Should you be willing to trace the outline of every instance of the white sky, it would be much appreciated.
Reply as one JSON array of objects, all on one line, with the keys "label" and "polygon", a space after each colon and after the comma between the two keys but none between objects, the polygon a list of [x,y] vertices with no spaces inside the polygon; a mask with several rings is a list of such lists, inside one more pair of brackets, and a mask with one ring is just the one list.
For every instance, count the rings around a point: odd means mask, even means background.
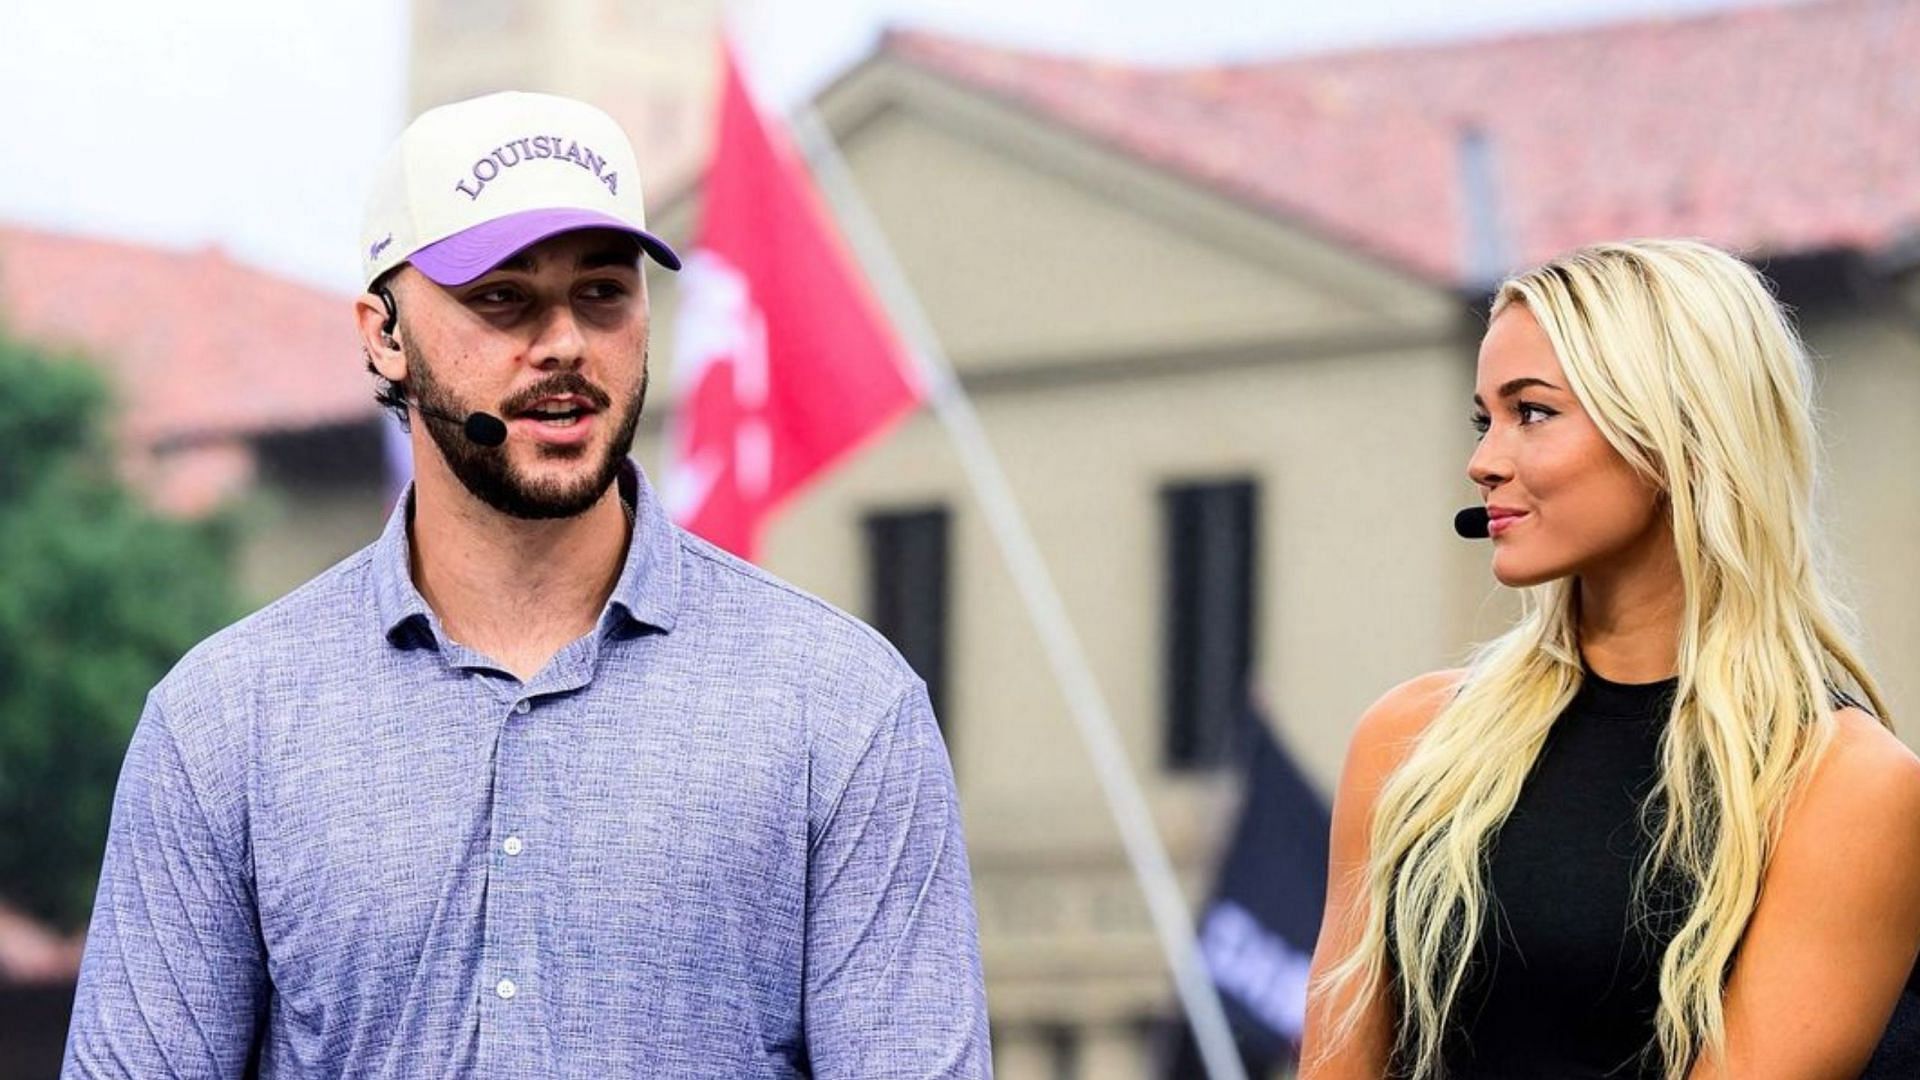
[{"label": "white sky", "polygon": [[[172,0],[26,0],[8,7],[0,49],[0,220],[176,247],[218,244],[242,260],[341,292],[354,287],[360,203],[374,163],[405,120],[408,22],[404,0]],[[886,23],[924,26],[1001,42],[1148,62],[1206,62],[1370,44],[1438,39],[1746,4],[1755,0],[1477,0],[1472,6],[1403,0],[736,0],[735,21],[758,84],[777,95],[799,96],[865,55]]]}]

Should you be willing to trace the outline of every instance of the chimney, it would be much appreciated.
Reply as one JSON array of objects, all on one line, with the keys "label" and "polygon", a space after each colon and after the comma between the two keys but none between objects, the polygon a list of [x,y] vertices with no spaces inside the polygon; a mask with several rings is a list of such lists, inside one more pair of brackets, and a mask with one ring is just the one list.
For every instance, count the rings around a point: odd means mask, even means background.
[{"label": "chimney", "polygon": [[1492,137],[1480,127],[1469,125],[1461,129],[1457,144],[1458,189],[1461,201],[1462,237],[1462,263],[1466,285],[1473,290],[1487,293],[1513,268],[1511,252],[1501,212],[1496,151]]}]

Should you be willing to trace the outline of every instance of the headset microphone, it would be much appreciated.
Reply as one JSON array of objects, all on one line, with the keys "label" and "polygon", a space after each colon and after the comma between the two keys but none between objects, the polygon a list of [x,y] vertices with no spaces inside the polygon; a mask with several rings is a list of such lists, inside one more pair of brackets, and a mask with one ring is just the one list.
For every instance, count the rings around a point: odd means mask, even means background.
[{"label": "headset microphone", "polygon": [[1454,517],[1454,529],[1459,536],[1466,539],[1484,539],[1490,536],[1488,511],[1482,505],[1461,509]]},{"label": "headset microphone", "polygon": [[497,448],[506,441],[508,429],[506,424],[501,418],[479,410],[468,414],[463,421],[452,415],[426,406],[415,398],[410,404],[424,414],[451,423],[459,423],[466,439],[476,445],[485,448]]},{"label": "headset microphone", "polygon": [[477,446],[488,449],[497,448],[505,442],[508,432],[507,424],[499,417],[480,411],[469,413],[464,419],[426,405],[416,398],[410,398],[398,393],[387,391],[375,395],[380,404],[391,407],[412,407],[426,416],[459,425],[465,438]]},{"label": "headset microphone", "polygon": [[463,433],[468,440],[483,448],[497,448],[506,441],[508,430],[506,423],[500,418],[489,413],[476,411],[468,415],[462,425]]},{"label": "headset microphone", "polygon": [[[469,414],[463,420],[440,410],[430,408],[417,399],[408,399],[396,394],[382,394],[382,404],[397,405],[409,404],[424,415],[460,425],[466,439],[481,448],[497,448],[506,441],[508,430],[506,423],[498,417],[478,410]],[[397,329],[397,306],[390,291],[384,287],[375,288],[374,292],[381,300],[386,312],[381,329],[382,338],[388,348],[398,348],[394,335]]]}]

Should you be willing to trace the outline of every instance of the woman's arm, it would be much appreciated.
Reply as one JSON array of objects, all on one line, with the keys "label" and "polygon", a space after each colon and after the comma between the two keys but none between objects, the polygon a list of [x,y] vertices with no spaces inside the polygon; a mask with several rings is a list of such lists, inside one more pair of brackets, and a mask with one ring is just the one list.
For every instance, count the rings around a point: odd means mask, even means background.
[{"label": "woman's arm", "polygon": [[[1313,980],[1352,950],[1363,929],[1366,911],[1365,879],[1373,805],[1381,788],[1459,682],[1461,671],[1440,671],[1417,678],[1392,689],[1362,716],[1352,738],[1333,806],[1327,900],[1312,966]],[[1387,1068],[1394,1022],[1383,982],[1380,991],[1368,1002],[1352,1037],[1336,1045],[1331,1039],[1333,1021],[1346,1010],[1352,994],[1334,999],[1323,993],[1310,994],[1303,1041],[1301,1080],[1380,1080]]]},{"label": "woman's arm", "polygon": [[1726,993],[1727,1061],[1701,1059],[1690,1073],[1692,1080],[1821,1080],[1857,1077],[1873,1052],[1920,949],[1920,760],[1877,721],[1857,708],[1836,712],[1837,733],[1805,790],[1790,811],[1763,881],[1761,895],[1740,947]]}]

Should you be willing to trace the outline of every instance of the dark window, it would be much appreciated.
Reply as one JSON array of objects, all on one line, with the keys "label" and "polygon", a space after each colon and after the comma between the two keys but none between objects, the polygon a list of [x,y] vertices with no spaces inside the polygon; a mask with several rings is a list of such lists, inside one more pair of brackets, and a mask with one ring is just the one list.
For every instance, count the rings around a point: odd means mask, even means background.
[{"label": "dark window", "polygon": [[948,582],[949,578],[949,511],[938,507],[870,514],[865,521],[868,562],[868,611],[873,625],[893,643],[925,683],[944,734],[948,723],[946,692]]},{"label": "dark window", "polygon": [[392,422],[383,409],[378,416],[358,423],[265,433],[253,442],[261,478],[289,490],[331,489],[357,489],[377,492],[388,469],[382,428]]},{"label": "dark window", "polygon": [[1080,1064],[1080,1042],[1077,1030],[1072,1026],[1061,1024],[1045,1026],[1043,1037],[1050,1050],[1052,1072],[1056,1080],[1076,1080],[1081,1075]]},{"label": "dark window", "polygon": [[1258,508],[1257,485],[1247,480],[1169,485],[1161,494],[1167,568],[1165,591],[1166,660],[1164,753],[1167,764],[1173,769],[1204,769],[1234,761],[1253,653]]}]

